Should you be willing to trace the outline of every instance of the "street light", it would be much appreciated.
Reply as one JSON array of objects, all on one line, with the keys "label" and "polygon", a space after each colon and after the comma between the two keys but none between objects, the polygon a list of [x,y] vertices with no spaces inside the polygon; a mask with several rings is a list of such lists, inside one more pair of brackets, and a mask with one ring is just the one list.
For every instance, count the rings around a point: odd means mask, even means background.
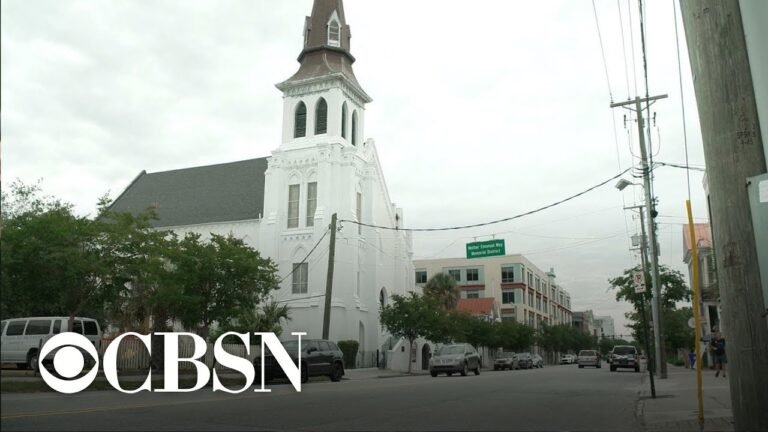
[{"label": "street light", "polygon": [[[651,210],[648,215],[648,229],[650,233],[651,276],[653,289],[653,299],[651,302],[653,329],[654,329],[654,347],[656,368],[654,368],[655,372],[659,373],[660,378],[666,378],[666,369],[662,332],[661,295],[660,280],[658,268],[657,243],[653,218],[656,212]],[[621,191],[630,185],[641,186],[645,187],[645,185],[636,184],[621,178],[614,187]],[[641,213],[641,226],[645,231],[645,224],[642,217],[643,206],[647,212],[649,205],[652,209],[653,205],[646,202],[646,205],[630,207],[624,209],[630,209],[639,208]],[[645,241],[645,233],[643,233],[641,240],[643,257],[646,252],[647,244]],[[646,189],[646,201],[650,201],[649,195]]]}]

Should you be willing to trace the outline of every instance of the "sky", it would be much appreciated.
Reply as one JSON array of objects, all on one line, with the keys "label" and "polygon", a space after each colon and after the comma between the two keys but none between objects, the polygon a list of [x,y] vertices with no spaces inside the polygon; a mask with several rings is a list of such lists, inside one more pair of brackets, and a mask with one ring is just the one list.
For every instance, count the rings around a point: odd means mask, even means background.
[{"label": "sky", "polygon": [[[553,1],[477,0],[470,3],[451,0],[344,1],[356,77],[374,101],[367,106],[364,136],[375,140],[391,199],[404,210],[406,227],[429,228],[473,224],[517,215],[559,201],[640,165],[637,126],[630,111],[608,105],[646,94],[638,0]],[[282,95],[274,86],[297,71],[305,16],[311,14],[312,0],[156,0],[151,2],[54,0],[2,1],[0,32],[2,164],[2,188],[17,179],[30,185],[39,179],[44,192],[74,204],[79,214],[94,214],[98,198],[108,193],[113,199],[143,170],[154,172],[268,156],[281,143]],[[642,187],[632,186],[619,193],[614,180],[596,190],[555,207],[507,222],[469,230],[414,234],[414,259],[464,256],[466,242],[503,237],[507,253],[523,253],[544,271],[554,267],[558,282],[570,291],[573,309],[613,316],[618,334],[625,334],[627,304],[617,303],[607,281],[639,263],[639,256],[630,250],[630,236],[640,232],[639,219],[624,207],[643,203]],[[652,106],[651,147],[654,162],[684,164],[688,156],[689,165],[704,168],[703,151],[682,22],[677,10],[680,56],[678,60],[673,0],[647,3],[644,18],[648,95],[668,94]],[[661,166],[654,170],[654,193],[658,198],[660,263],[683,272],[682,230],[689,190],[696,222],[707,222],[702,172]],[[639,184],[629,173],[623,177]]]}]

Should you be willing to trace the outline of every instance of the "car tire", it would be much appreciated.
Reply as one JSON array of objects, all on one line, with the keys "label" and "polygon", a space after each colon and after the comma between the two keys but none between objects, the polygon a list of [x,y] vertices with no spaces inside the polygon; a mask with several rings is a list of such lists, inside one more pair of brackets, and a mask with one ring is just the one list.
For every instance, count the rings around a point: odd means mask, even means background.
[{"label": "car tire", "polygon": [[614,372],[616,371],[616,367],[612,366],[610,366],[610,372]]},{"label": "car tire", "polygon": [[468,367],[466,363],[464,363],[462,370],[460,372],[461,376],[466,376],[468,373]]},{"label": "car tire", "polygon": [[474,373],[477,377],[477,375],[480,375],[480,368],[479,364],[475,370],[474,369]]},{"label": "car tire", "polygon": [[337,363],[335,363],[332,367],[332,368],[331,372],[329,376],[331,381],[334,382],[339,382],[342,378],[343,374],[343,370],[341,364]]},{"label": "car tire", "polygon": [[636,366],[634,370],[636,371],[634,372],[640,372],[640,370],[639,366]]},{"label": "car tire", "polygon": [[579,368],[584,368],[584,366],[582,365],[578,365]]},{"label": "car tire", "polygon": [[437,377],[437,375],[438,375],[436,371],[430,371],[430,375],[433,377]]},{"label": "car tire", "polygon": [[445,374],[449,377],[450,377],[454,374],[452,372],[448,372]]},{"label": "car tire", "polygon": [[[495,366],[494,367],[494,371],[498,371],[499,369],[499,367]],[[503,371],[503,366],[502,369]]]},{"label": "car tire", "polygon": [[308,382],[309,375],[308,374],[308,369],[307,364],[302,362],[301,369],[301,383],[303,384]]},{"label": "car tire", "polygon": [[37,372],[39,368],[38,363],[38,354],[37,350],[32,350],[28,353],[27,358],[27,360],[26,367],[31,370],[35,372]]},{"label": "car tire", "polygon": [[597,363],[596,368],[601,368],[601,366],[602,365],[598,364]]}]

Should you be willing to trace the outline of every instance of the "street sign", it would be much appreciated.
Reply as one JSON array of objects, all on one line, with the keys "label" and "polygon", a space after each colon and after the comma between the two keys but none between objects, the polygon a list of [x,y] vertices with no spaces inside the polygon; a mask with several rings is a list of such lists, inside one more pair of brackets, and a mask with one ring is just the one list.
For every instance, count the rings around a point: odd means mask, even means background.
[{"label": "street sign", "polygon": [[635,293],[644,293],[646,290],[645,281],[645,277],[644,272],[641,271],[633,273],[633,277]]},{"label": "street sign", "polygon": [[467,258],[478,258],[496,256],[501,256],[505,255],[505,242],[502,238],[498,240],[494,240],[469,243],[466,244],[466,248]]}]

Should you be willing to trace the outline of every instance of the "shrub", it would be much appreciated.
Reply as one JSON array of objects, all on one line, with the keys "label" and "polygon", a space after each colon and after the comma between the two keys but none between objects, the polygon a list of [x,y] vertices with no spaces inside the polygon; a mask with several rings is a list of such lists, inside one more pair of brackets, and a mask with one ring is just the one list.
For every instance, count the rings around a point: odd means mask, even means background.
[{"label": "shrub", "polygon": [[343,341],[339,341],[337,345],[338,345],[343,354],[345,368],[350,369],[354,369],[356,366],[356,358],[359,345],[359,342],[354,340],[345,340]]}]

